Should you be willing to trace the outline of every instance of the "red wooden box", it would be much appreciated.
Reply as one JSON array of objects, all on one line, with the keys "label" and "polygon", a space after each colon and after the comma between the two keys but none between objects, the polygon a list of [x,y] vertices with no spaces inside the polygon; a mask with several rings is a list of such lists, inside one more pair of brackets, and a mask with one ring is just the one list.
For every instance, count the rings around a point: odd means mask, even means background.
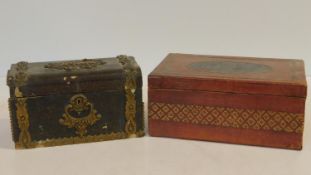
[{"label": "red wooden box", "polygon": [[302,60],[260,58],[221,56],[209,56],[182,54],[169,54],[155,70],[148,76],[149,86],[149,101],[148,105],[149,117],[149,132],[151,136],[169,137],[215,141],[242,144],[294,149],[302,149],[305,103],[307,91],[307,86],[304,68],[304,64]]}]

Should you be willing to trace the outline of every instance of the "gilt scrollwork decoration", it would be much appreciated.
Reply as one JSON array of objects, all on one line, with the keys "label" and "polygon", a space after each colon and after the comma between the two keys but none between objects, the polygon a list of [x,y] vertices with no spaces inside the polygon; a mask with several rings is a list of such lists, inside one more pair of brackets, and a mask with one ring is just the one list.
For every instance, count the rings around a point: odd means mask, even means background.
[{"label": "gilt scrollwork decoration", "polygon": [[65,111],[61,119],[59,119],[60,124],[67,126],[69,128],[73,128],[76,130],[76,134],[81,137],[86,135],[87,133],[87,127],[88,127],[94,124],[103,117],[102,116],[102,115],[97,112],[94,108],[94,105],[90,102],[88,101],[87,97],[81,94],[77,94],[79,95],[74,95],[70,100],[69,104],[65,106]]},{"label": "gilt scrollwork decoration", "polygon": [[16,114],[20,131],[19,138],[19,144],[26,148],[31,147],[31,143],[32,141],[31,136],[28,130],[30,125],[29,120],[29,115],[27,109],[26,102],[26,98],[17,98],[16,101]]},{"label": "gilt scrollwork decoration", "polygon": [[98,66],[106,64],[107,63],[101,60],[93,59],[83,59],[81,60],[68,61],[62,62],[50,63],[45,65],[44,67],[48,69],[53,69],[69,71],[73,70],[88,69],[93,69],[97,67]]}]

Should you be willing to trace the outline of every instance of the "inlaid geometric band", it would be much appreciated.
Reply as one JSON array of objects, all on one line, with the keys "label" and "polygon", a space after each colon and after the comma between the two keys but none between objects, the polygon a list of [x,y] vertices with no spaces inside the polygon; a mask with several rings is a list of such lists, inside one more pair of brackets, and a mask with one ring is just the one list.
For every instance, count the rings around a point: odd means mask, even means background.
[{"label": "inlaid geometric band", "polygon": [[225,127],[245,129],[264,130],[270,130],[280,132],[299,133],[303,133],[304,114],[291,113],[287,112],[279,112],[267,110],[255,110],[235,108],[225,107],[214,107],[202,105],[193,105],[175,104],[159,103],[151,102],[149,105],[149,119],[167,121],[187,123],[196,124],[206,125],[220,127]]}]

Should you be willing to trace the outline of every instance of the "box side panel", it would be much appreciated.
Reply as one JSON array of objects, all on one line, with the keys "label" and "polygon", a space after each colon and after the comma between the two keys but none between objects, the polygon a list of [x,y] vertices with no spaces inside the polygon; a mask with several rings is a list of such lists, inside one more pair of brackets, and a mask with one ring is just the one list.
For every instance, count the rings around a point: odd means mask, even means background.
[{"label": "box side panel", "polygon": [[[126,132],[127,115],[125,110],[127,102],[126,96],[123,90],[119,91],[110,91],[59,95],[24,98],[9,99],[11,114],[11,119],[13,138],[17,148],[29,148],[45,146],[52,146],[78,143],[99,141],[125,138],[131,136]],[[137,88],[135,93],[136,111],[135,116],[136,136],[143,136],[144,132],[142,94],[141,88]]]},{"label": "box side panel", "polygon": [[171,90],[149,89],[149,131],[151,135],[205,140],[244,144],[276,147],[296,149],[301,149],[302,143],[302,136],[304,121],[305,98],[299,98],[280,96],[256,95],[238,94],[222,93],[216,92]]},{"label": "box side panel", "polygon": [[222,128],[206,126],[196,125],[181,123],[177,123],[167,122],[158,120],[149,121],[149,131],[151,136],[162,137],[168,137],[186,139],[203,140],[219,142],[250,145],[280,148],[294,149],[298,150],[302,149],[302,134],[286,133],[279,133],[267,131],[261,131],[259,132],[255,130],[244,130],[232,128]]},{"label": "box side panel", "polygon": [[136,130],[139,131],[144,131],[144,111],[143,107],[144,108],[142,100],[142,88],[138,88],[135,93],[136,103],[136,115],[135,119],[136,123]]},{"label": "box side panel", "polygon": [[136,62],[134,58],[132,58],[134,63],[133,64],[134,69],[136,69],[136,78],[135,82],[136,84],[136,89],[134,95],[135,93],[136,103],[136,119],[135,117],[137,128],[135,128],[139,131],[141,131],[144,133],[145,126],[144,125],[144,112],[143,97],[143,93],[142,89],[143,83],[142,76],[142,72],[139,66]]},{"label": "box side panel", "polygon": [[[12,119],[13,137],[18,148],[27,148],[45,146],[49,146],[87,142],[124,138],[128,137],[125,131],[126,120],[125,107],[124,102],[126,101],[124,91],[105,91],[103,92],[83,93],[37,97],[10,99],[10,105],[12,109]],[[140,109],[142,108],[141,93],[141,88],[137,92],[137,115],[137,136],[141,136],[141,131],[143,127],[142,122],[142,113]],[[26,116],[26,118],[18,117],[19,116]],[[23,142],[26,137],[27,141]],[[24,115],[16,115],[19,113]]]},{"label": "box side panel", "polygon": [[8,101],[10,116],[11,131],[12,135],[12,139],[14,142],[18,142],[18,138],[20,131],[20,130],[18,126],[17,116],[16,111],[16,101],[12,99],[9,99]]},{"label": "box side panel", "polygon": [[[83,118],[91,114],[99,117],[84,122],[88,123],[86,126],[84,135],[95,135],[116,132],[122,132],[125,124],[125,120],[123,112],[124,108],[123,102],[125,101],[123,92],[114,91],[104,91],[106,92],[101,92],[82,94],[83,93],[62,95],[33,98],[28,98],[27,101],[30,125],[29,132],[33,135],[32,139],[35,141],[51,138],[57,138],[78,136],[83,133],[83,130],[79,130],[79,126],[75,127],[80,123],[70,123],[75,121],[76,118]],[[73,117],[74,120],[68,119],[68,123],[60,120],[66,121],[65,114],[69,118]],[[81,106],[75,106],[79,99],[80,99]],[[81,104],[84,102],[88,103],[90,104]]]}]

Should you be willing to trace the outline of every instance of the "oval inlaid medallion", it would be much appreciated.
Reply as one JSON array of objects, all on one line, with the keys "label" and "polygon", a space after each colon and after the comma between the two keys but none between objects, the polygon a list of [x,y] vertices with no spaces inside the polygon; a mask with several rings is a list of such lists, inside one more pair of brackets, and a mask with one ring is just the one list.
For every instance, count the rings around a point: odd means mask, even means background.
[{"label": "oval inlaid medallion", "polygon": [[201,61],[199,62],[195,62],[188,65],[189,68],[196,71],[205,72],[217,73],[228,74],[234,74],[253,73],[257,73],[268,72],[272,70],[273,69],[269,66],[261,64],[251,63],[242,62],[226,61]]}]

